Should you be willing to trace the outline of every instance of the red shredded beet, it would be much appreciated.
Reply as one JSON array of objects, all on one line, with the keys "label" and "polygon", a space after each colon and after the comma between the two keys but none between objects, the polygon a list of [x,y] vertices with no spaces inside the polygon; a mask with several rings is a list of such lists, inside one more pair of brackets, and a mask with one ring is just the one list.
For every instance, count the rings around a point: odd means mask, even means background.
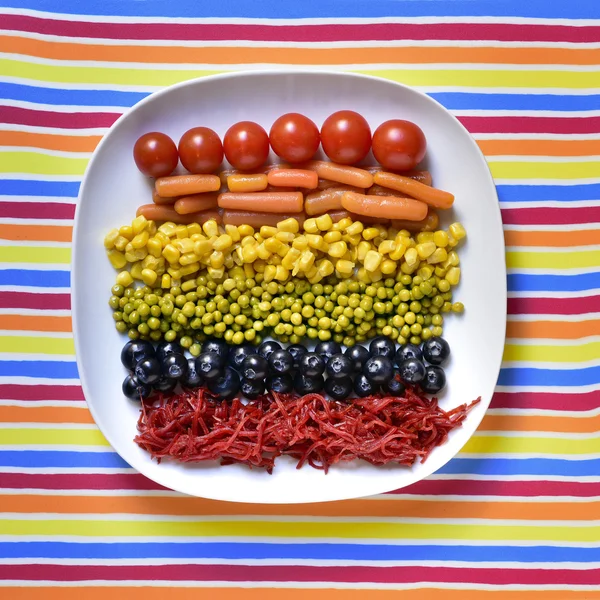
[{"label": "red shredded beet", "polygon": [[418,460],[424,462],[433,449],[445,442],[450,431],[460,425],[479,398],[468,405],[464,404],[448,412],[440,409],[436,398],[430,399],[408,389],[404,398],[374,396],[346,403],[327,400],[318,394],[309,394],[301,397],[273,394],[245,404],[236,399],[232,403],[215,401],[207,390],[200,390],[163,396],[143,402],[135,442],[159,461],[163,456],[185,462],[220,460],[222,464],[242,463],[252,467],[261,467],[271,473],[277,456],[288,455],[298,460],[297,469],[306,464],[326,472],[332,464],[360,459],[379,465],[393,463],[410,466]]}]

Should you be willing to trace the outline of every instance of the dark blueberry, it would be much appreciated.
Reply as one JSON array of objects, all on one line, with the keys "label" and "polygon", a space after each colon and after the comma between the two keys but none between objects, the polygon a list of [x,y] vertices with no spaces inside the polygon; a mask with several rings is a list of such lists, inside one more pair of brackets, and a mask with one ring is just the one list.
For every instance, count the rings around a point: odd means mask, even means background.
[{"label": "dark blueberry", "polygon": [[268,360],[271,354],[276,350],[281,349],[281,345],[278,342],[270,340],[272,341],[266,341],[261,344],[258,348],[258,354],[262,356]]},{"label": "dark blueberry", "polygon": [[240,389],[240,378],[236,371],[229,367],[226,367],[223,372],[222,376],[215,380],[209,382],[208,387],[211,392],[216,395],[222,400],[231,400],[237,395]]},{"label": "dark blueberry", "polygon": [[195,359],[196,371],[205,381],[212,381],[218,379],[222,374],[223,365],[221,357],[215,353],[209,352],[202,353]]},{"label": "dark blueberry", "polygon": [[168,378],[167,377],[163,377],[153,386],[155,390],[164,394],[168,394],[173,391],[177,384],[177,380]]},{"label": "dark blueberry", "polygon": [[254,380],[242,379],[241,381],[240,390],[243,396],[250,400],[254,400],[265,393],[265,388],[263,380]]},{"label": "dark blueberry", "polygon": [[164,376],[173,379],[179,380],[186,376],[188,369],[188,360],[181,354],[169,354],[162,362],[161,367]]},{"label": "dark blueberry", "polygon": [[331,378],[351,378],[354,371],[353,367],[353,363],[351,359],[343,354],[336,354],[331,357],[327,363],[326,370],[327,376]]},{"label": "dark blueberry", "polygon": [[322,375],[311,377],[298,372],[294,379],[294,388],[298,394],[304,395],[312,393],[318,393],[322,391],[324,385],[324,381]]},{"label": "dark blueberry", "polygon": [[227,360],[229,352],[229,347],[225,341],[220,339],[209,339],[203,343],[202,348],[202,353],[210,352],[216,354],[222,358],[222,365],[224,366]]},{"label": "dark blueberry", "polygon": [[400,397],[404,396],[406,389],[404,384],[396,376],[397,371],[395,371],[393,378],[388,382],[382,386],[382,391],[384,395],[396,397]]},{"label": "dark blueberry", "polygon": [[128,375],[123,382],[122,387],[123,394],[128,398],[134,400],[143,400],[149,397],[152,391],[151,386],[140,382],[135,375]]},{"label": "dark blueberry", "polygon": [[153,346],[150,342],[142,340],[133,340],[126,343],[121,352],[121,362],[129,371],[133,370],[135,366],[141,359],[146,358],[155,357],[155,351]]},{"label": "dark blueberry", "polygon": [[267,378],[266,382],[266,386],[268,390],[278,393],[283,394],[287,394],[292,392],[294,388],[293,382],[292,378],[290,374],[279,374]]},{"label": "dark blueberry", "polygon": [[308,352],[300,357],[299,369],[302,374],[308,377],[314,377],[322,375],[325,369],[325,361],[318,353]]},{"label": "dark blueberry", "polygon": [[433,365],[441,365],[446,362],[450,355],[450,347],[447,341],[440,337],[433,337],[423,343],[423,358],[429,363]]},{"label": "dark blueberry", "polygon": [[353,345],[355,346],[348,347],[345,352],[345,355],[353,361],[353,368],[355,372],[361,371],[365,363],[370,357],[369,351],[363,346],[359,345]]},{"label": "dark blueberry", "polygon": [[322,356],[326,363],[333,355],[342,353],[341,347],[339,343],[329,340],[331,341],[324,341],[317,344],[314,351],[317,354]]},{"label": "dark blueberry", "polygon": [[204,381],[203,377],[198,371],[196,367],[196,362],[195,358],[188,358],[188,369],[187,373],[181,380],[181,385],[188,388],[192,389],[197,388],[203,385]]},{"label": "dark blueberry", "polygon": [[357,396],[362,397],[360,398],[370,396],[376,393],[378,389],[378,386],[368,379],[364,374],[360,374],[355,379],[353,388]]},{"label": "dark blueberry", "polygon": [[444,370],[438,366],[428,366],[425,370],[425,376],[419,384],[421,388],[425,393],[432,394],[436,394],[444,388],[446,384],[446,378]]},{"label": "dark blueberry", "polygon": [[373,339],[369,347],[369,351],[372,356],[384,356],[393,360],[396,349],[395,343],[389,338],[385,336],[378,336]]},{"label": "dark blueberry", "polygon": [[345,400],[353,391],[351,378],[339,379],[330,379],[332,378],[326,380],[325,385],[325,390],[328,395],[335,400]]},{"label": "dark blueberry", "polygon": [[248,345],[244,345],[240,346],[237,346],[230,351],[229,356],[229,365],[234,368],[238,370],[240,369],[244,359],[248,356],[256,353],[256,349],[252,346]]},{"label": "dark blueberry", "polygon": [[284,374],[288,373],[293,369],[294,361],[293,357],[287,350],[279,349],[271,353],[268,359],[269,364],[272,371],[277,374]]},{"label": "dark blueberry", "polygon": [[156,350],[156,355],[159,361],[163,362],[166,357],[171,354],[179,354],[183,355],[184,351],[180,344],[176,342],[170,342],[164,341],[159,343]]},{"label": "dark blueberry", "polygon": [[408,343],[399,348],[395,356],[395,363],[398,365],[404,361],[410,359],[414,359],[422,361],[423,355],[421,348],[417,345]]},{"label": "dark blueberry", "polygon": [[307,353],[307,348],[300,344],[293,344],[287,347],[287,351],[291,354],[294,360],[294,368],[298,368],[300,359],[303,354]]},{"label": "dark blueberry", "polygon": [[264,357],[257,354],[253,354],[246,357],[242,363],[241,374],[244,378],[252,380],[263,380],[267,376],[269,367],[268,362]]},{"label": "dark blueberry", "polygon": [[153,385],[158,382],[162,375],[161,366],[160,362],[156,358],[148,357],[142,359],[135,365],[134,374],[141,383],[146,384]]},{"label": "dark blueberry", "polygon": [[408,359],[400,363],[398,370],[401,378],[407,384],[414,385],[422,381],[425,375],[425,367],[422,362],[416,359]]},{"label": "dark blueberry", "polygon": [[370,380],[377,385],[381,385],[389,381],[393,376],[393,362],[388,358],[380,355],[371,357],[365,364],[363,368],[363,374]]}]

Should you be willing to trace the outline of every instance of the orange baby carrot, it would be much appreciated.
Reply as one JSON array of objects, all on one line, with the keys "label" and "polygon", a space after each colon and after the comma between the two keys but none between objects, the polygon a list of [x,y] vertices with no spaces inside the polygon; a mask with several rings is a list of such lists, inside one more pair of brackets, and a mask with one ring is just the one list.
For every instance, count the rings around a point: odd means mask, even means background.
[{"label": "orange baby carrot", "polygon": [[291,187],[309,189],[316,189],[318,182],[318,176],[316,172],[312,170],[296,169],[274,169],[267,172],[268,184],[283,187]]},{"label": "orange baby carrot", "polygon": [[176,212],[173,207],[169,206],[152,204],[147,204],[139,207],[135,216],[145,216],[147,220],[162,221],[171,221],[178,224],[188,224],[197,222],[201,224],[211,219],[221,222],[221,216],[219,212],[215,210],[209,210],[201,212],[187,214],[183,215]]},{"label": "orange baby carrot", "polygon": [[268,184],[267,175],[263,173],[245,174],[238,173],[236,174],[227,175],[227,186],[230,192],[256,192],[265,190]]},{"label": "orange baby carrot", "polygon": [[398,198],[390,196],[372,196],[350,192],[345,192],[342,197],[342,204],[343,208],[351,212],[361,215],[383,218],[384,219],[399,219],[415,221],[419,221],[425,218],[427,214],[427,204],[410,198]]},{"label": "orange baby carrot", "polygon": [[176,201],[175,197],[168,198],[164,198],[160,196],[159,195],[156,191],[157,190],[153,189],[152,194],[152,198],[154,203],[158,205],[171,205]]},{"label": "orange baby carrot", "polygon": [[239,210],[225,210],[223,213],[223,223],[236,226],[243,225],[249,225],[256,228],[259,228],[264,225],[275,226],[281,221],[291,218],[296,219],[301,226],[306,218],[304,213],[282,214]]},{"label": "orange baby carrot", "polygon": [[389,219],[383,219],[375,217],[370,217],[350,212],[346,210],[339,210],[335,211],[331,211],[327,213],[331,218],[334,224],[338,222],[344,218],[349,218],[353,221],[359,221],[363,223],[374,224],[383,224],[388,223]]},{"label": "orange baby carrot", "polygon": [[[413,179],[422,183],[425,185],[432,186],[432,178],[431,173],[427,170],[418,170],[396,171],[389,171],[389,172]],[[380,172],[385,170],[380,166],[373,166],[371,167],[367,167],[367,169],[371,174],[375,175],[375,173]]]},{"label": "orange baby carrot", "polygon": [[337,186],[339,187],[330,188],[312,193],[307,195],[304,204],[304,209],[308,216],[317,215],[334,210],[338,210],[342,209],[341,198],[345,191],[355,191],[359,193],[363,192],[362,188],[358,188],[351,186]]},{"label": "orange baby carrot", "polygon": [[404,193],[433,207],[444,209],[450,208],[454,202],[454,195],[448,192],[434,188],[407,177],[387,172],[377,172],[374,176],[374,182],[379,185]]},{"label": "orange baby carrot", "polygon": [[402,198],[411,198],[407,194],[386,188],[379,185],[375,184],[366,191],[367,195],[386,196],[392,196]]},{"label": "orange baby carrot", "polygon": [[260,209],[260,212],[279,213],[294,213],[303,211],[303,194],[300,192],[257,192],[255,193],[223,193],[219,195],[218,203],[221,208],[237,210]]},{"label": "orange baby carrot", "polygon": [[319,178],[326,179],[344,184],[362,188],[369,188],[373,183],[373,176],[365,169],[323,161],[311,161],[304,166],[308,169],[314,170],[317,174]]},{"label": "orange baby carrot", "polygon": [[219,191],[221,184],[219,177],[215,175],[202,175],[188,174],[186,175],[180,175],[158,178],[155,182],[155,188],[158,194],[163,197],[172,197],[188,195],[206,192]]},{"label": "orange baby carrot", "polygon": [[181,197],[175,201],[174,207],[176,212],[181,215],[194,213],[204,211],[210,209],[216,209],[218,205],[217,198],[219,193],[213,192],[200,194]]},{"label": "orange baby carrot", "polygon": [[406,229],[410,232],[433,231],[437,230],[439,223],[439,217],[436,211],[430,208],[429,209],[427,215],[423,220],[419,221],[397,220],[393,220],[391,224],[395,229],[400,230]]}]

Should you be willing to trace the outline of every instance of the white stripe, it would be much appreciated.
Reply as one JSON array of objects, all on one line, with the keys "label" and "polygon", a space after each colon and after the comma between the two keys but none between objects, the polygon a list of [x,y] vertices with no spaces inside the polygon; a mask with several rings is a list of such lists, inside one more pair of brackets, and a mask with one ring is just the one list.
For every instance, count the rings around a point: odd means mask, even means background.
[{"label": "white stripe", "polygon": [[591,368],[600,366],[600,357],[599,359],[587,361],[567,362],[562,362],[561,360],[553,361],[503,361],[501,368],[506,369],[513,368],[517,369],[519,368],[556,370],[569,371],[587,368]]},{"label": "white stripe", "polygon": [[548,417],[556,419],[567,418],[591,419],[600,416],[600,406],[599,408],[585,411],[565,410],[535,409],[513,408],[489,408],[486,412],[486,416],[507,416],[517,418],[521,416],[527,417],[531,416]]},{"label": "white stripe", "polygon": [[32,352],[30,353],[0,352],[0,361],[9,361],[13,360],[20,361],[54,362],[61,362],[70,363],[75,362],[75,354],[45,353],[40,353]]},{"label": "white stripe", "polygon": [[68,182],[80,182],[82,178],[82,175],[54,175],[35,173],[4,173],[0,173],[0,186],[3,179],[14,179],[16,178],[26,180],[38,180]]},{"label": "white stripe", "polygon": [[87,404],[83,401],[73,400],[69,401],[65,400],[24,400],[4,399],[0,399],[0,406],[30,408],[34,410],[40,407],[65,408],[73,408],[87,411]]},{"label": "white stripe", "polygon": [[508,345],[521,347],[528,346],[570,347],[588,346],[588,344],[600,342],[600,335],[589,335],[591,336],[573,339],[559,339],[538,337],[534,338],[507,337],[507,340],[515,340],[508,343]]},{"label": "white stripe", "polygon": [[[98,427],[94,424],[74,423],[68,423],[64,422],[58,423],[47,423],[25,422],[0,422],[0,430],[9,430],[16,429],[29,430],[33,429],[54,430],[89,430],[98,431]],[[87,446],[79,446],[65,445],[70,448],[87,448]],[[18,446],[23,447],[20,445],[4,445],[7,446]]]},{"label": "white stripe", "polygon": [[[559,254],[571,254],[575,252],[590,252],[594,251],[596,252],[600,250],[600,245],[585,245],[579,246],[575,245],[571,245],[563,247],[549,246],[513,246],[507,245],[506,248],[514,252],[513,248],[527,248],[527,250],[519,250],[518,255],[525,255],[533,253],[542,252],[546,254],[550,254],[554,253]],[[558,268],[556,269],[552,269],[552,272],[561,272],[565,269]],[[573,269],[568,269],[569,273],[573,273]],[[595,267],[597,272],[600,265]],[[540,271],[537,268],[536,271]]]},{"label": "white stripe", "polygon": [[[571,440],[596,439],[600,440],[600,431],[589,433],[580,433],[545,431],[520,431],[502,430],[498,431],[492,430],[477,430],[472,437],[493,437],[514,438],[537,439],[562,439]],[[586,454],[569,454],[564,456],[564,460],[575,460],[583,456],[589,456]],[[96,429],[94,426],[89,427]],[[51,429],[54,427],[47,427]]]},{"label": "white stripe", "polygon": [[[70,288],[60,287],[43,287],[27,286],[5,285],[0,285],[0,292],[39,293],[40,295],[53,294],[70,294]],[[40,314],[44,315],[48,312],[44,309],[24,309],[19,308],[15,309],[1,309],[0,314]],[[70,315],[70,311],[66,310],[55,311],[54,309],[47,309],[52,311],[52,315],[56,312]],[[23,311],[32,311],[30,312],[21,312]]]},{"label": "white stripe", "polygon": [[600,116],[600,110],[561,111],[559,110],[536,110],[532,109],[528,110],[516,109],[448,109],[451,113],[458,117],[539,117],[543,118],[547,117],[558,118],[576,117],[580,118]]},{"label": "white stripe", "polygon": [[497,385],[495,389],[496,392],[517,393],[550,393],[573,394],[578,394],[598,391],[598,385],[585,385],[579,386],[575,385],[567,386],[511,386]]},{"label": "white stripe", "polygon": [[0,247],[27,247],[50,248],[71,248],[71,242],[49,241],[43,241],[24,239],[26,240],[10,240],[0,239]]},{"label": "white stripe", "polygon": [[17,107],[32,110],[38,110],[71,114],[75,112],[80,113],[114,113],[119,117],[129,107],[115,106],[75,105],[74,104],[68,105],[46,104],[28,101],[9,99],[0,99],[0,106]]},{"label": "white stripe", "polygon": [[[518,132],[512,133],[498,133],[472,133],[471,135],[477,140],[538,140],[543,141],[547,140],[566,141],[596,141],[600,140],[600,133],[576,134],[540,133],[522,133]],[[521,87],[518,92],[530,95],[529,91],[525,92]],[[515,92],[514,88],[509,88],[505,91],[512,90],[513,95]],[[477,93],[476,88],[472,88],[472,93]],[[549,93],[544,88],[544,94]],[[485,93],[483,90],[478,93]],[[493,93],[501,93],[497,91]],[[566,93],[563,95],[570,95]]]},{"label": "white stripe", "polygon": [[27,337],[37,338],[42,337],[47,338],[68,339],[72,339],[74,335],[70,332],[56,332],[36,331],[8,330],[0,330],[0,336],[20,337],[18,338]]},{"label": "white stripe", "polygon": [[[0,225],[23,225],[27,226],[32,225],[42,225],[63,226],[72,227],[74,223],[74,219],[38,219],[27,216],[26,217],[4,218],[0,218]],[[51,197],[47,197],[45,202],[51,202],[53,201]]]},{"label": "white stripe", "polygon": [[[2,308],[0,311],[0,315],[36,316],[71,317],[71,310],[53,309],[40,309],[18,308]],[[20,288],[20,291],[25,292],[27,288]],[[5,291],[1,287],[0,291]]]},{"label": "white stripe", "polygon": [[[566,178],[562,179],[542,178],[526,178],[520,179],[498,178],[494,178],[496,185],[529,185],[533,186],[542,185],[569,186],[578,185],[595,184],[600,183],[600,178]],[[569,208],[573,206],[573,203],[569,201],[563,201],[562,206],[568,203]]]},{"label": "white stripe", "polygon": [[[552,231],[563,232],[596,230],[600,229],[600,221],[595,222],[572,224],[568,223],[562,224],[546,224],[548,225],[538,224],[525,225],[515,224],[504,224],[502,228],[506,231],[517,231],[528,232],[543,231],[541,232]],[[571,248],[569,246],[564,248]]]},{"label": "white stripe", "polygon": [[576,483],[600,483],[600,475],[596,476],[580,476],[544,475],[530,475],[526,474],[508,475],[485,475],[469,473],[465,474],[444,474],[434,473],[427,478],[433,480],[460,480],[491,481],[539,482],[548,481]]},{"label": "white stripe", "polygon": [[63,467],[18,467],[2,466],[0,469],[0,476],[4,473],[24,474],[33,475],[59,475],[63,474],[74,475],[100,475],[123,474],[138,474],[138,472],[132,468],[123,468],[79,467],[75,468]]},{"label": "white stripe", "polygon": [[[48,203],[48,202],[64,204],[70,204],[74,206],[77,204],[77,198],[69,197],[62,197],[58,196],[54,197],[42,196],[19,196],[1,195],[2,202],[11,203]],[[47,221],[52,224],[59,224],[64,220],[60,219],[40,219],[40,221],[45,222]]]},{"label": "white stripe", "polygon": [[58,379],[42,377],[9,376],[0,376],[0,385],[12,384],[15,385],[26,385],[31,386],[31,385],[72,386],[81,386],[79,378],[67,379]]},{"label": "white stripe", "polygon": [[596,155],[572,156],[552,156],[530,155],[494,155],[486,157],[488,163],[522,162],[527,163],[537,162],[550,163],[571,163],[594,162],[599,162],[599,168],[600,166],[600,156]]},{"label": "white stripe", "polygon": [[542,201],[525,201],[521,202],[517,201],[499,201],[501,208],[506,209],[537,208],[561,208],[567,210],[574,208],[594,208],[598,206],[598,200],[584,200],[558,201],[550,199]]},{"label": "white stripe", "polygon": [[[597,265],[592,267],[572,268],[559,268],[553,269],[542,267],[533,267],[529,268],[523,267],[515,267],[507,268],[507,273],[510,274],[533,275],[542,275],[546,276],[553,275],[558,275],[571,276],[587,274],[594,274],[599,273],[599,269]],[[545,254],[550,254],[554,252],[566,253],[565,248],[551,249],[543,248]],[[530,254],[530,252],[519,251],[517,254],[522,255]]]},{"label": "white stripe", "polygon": [[32,270],[55,271],[57,270],[62,271],[70,271],[70,263],[29,263],[7,262],[0,262],[0,269]]},{"label": "white stripe", "polygon": [[[546,298],[586,298],[593,299],[600,294],[600,290],[596,289],[591,290],[561,291],[541,291],[534,294],[530,291],[512,291],[508,292],[508,298],[529,298],[533,299]],[[577,321],[586,320],[595,320],[600,318],[600,313],[592,313],[573,314],[572,316],[568,314],[562,315],[551,315],[559,320],[573,320]],[[525,314],[521,315],[509,315],[508,319],[517,320],[531,320],[538,321],[540,316],[546,317],[546,315],[540,314]]]}]

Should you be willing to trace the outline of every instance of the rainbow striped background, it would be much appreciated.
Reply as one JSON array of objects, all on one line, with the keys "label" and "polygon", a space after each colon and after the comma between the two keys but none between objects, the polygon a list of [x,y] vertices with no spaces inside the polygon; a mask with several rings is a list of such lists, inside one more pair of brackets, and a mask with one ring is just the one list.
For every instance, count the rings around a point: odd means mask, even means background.
[{"label": "rainbow striped background", "polygon": [[[220,600],[442,598],[446,600],[600,598],[600,10],[596,1],[498,0],[306,0],[302,2],[75,0],[1,0],[0,15],[0,583],[3,598],[95,599],[114,597],[145,600],[208,597]],[[77,378],[70,319],[69,274],[71,231],[80,178],[99,139],[124,110],[156,89],[189,78],[218,72],[283,65],[309,65],[371,73],[410,84],[432,95],[457,115],[479,142],[497,181],[507,240],[509,319],[505,359],[493,404],[479,430],[457,458],[432,477],[398,493],[332,504],[267,507],[192,499],[160,488],[133,471],[111,450],[90,419]]]}]

